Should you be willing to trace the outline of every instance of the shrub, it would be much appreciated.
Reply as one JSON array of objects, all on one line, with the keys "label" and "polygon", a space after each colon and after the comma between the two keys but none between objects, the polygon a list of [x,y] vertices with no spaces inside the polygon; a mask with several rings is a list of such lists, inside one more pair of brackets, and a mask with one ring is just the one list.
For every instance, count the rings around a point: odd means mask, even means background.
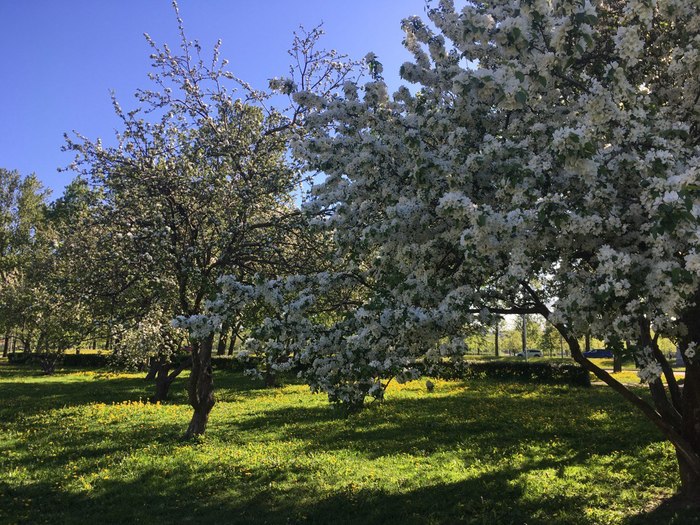
[{"label": "shrub", "polygon": [[453,365],[448,363],[424,366],[423,371],[424,375],[444,379],[458,379],[489,378],[507,380],[516,380],[552,384],[568,384],[576,386],[590,386],[590,377],[588,371],[578,365],[569,363],[535,362],[524,362],[496,360],[498,361],[465,361],[465,366],[457,368]]},{"label": "shrub", "polygon": [[[107,365],[108,355],[104,354],[63,354],[59,359],[58,363],[65,367],[76,368],[100,368]],[[30,364],[41,363],[55,356],[52,354],[47,355],[45,354],[18,352],[20,353],[8,354],[8,360],[10,364]]]}]

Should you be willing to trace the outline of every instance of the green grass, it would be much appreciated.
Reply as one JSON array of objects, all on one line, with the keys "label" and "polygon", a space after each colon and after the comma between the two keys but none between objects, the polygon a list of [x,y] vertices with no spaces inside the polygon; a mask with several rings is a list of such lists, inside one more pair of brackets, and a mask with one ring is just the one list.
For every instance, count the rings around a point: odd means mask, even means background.
[{"label": "green grass", "polygon": [[183,442],[180,437],[191,415],[184,394],[184,378],[173,385],[173,400],[165,406],[141,403],[151,392],[140,375],[61,372],[50,378],[1,363],[0,374],[0,523],[207,523],[286,524],[302,523],[413,524],[462,523],[489,524],[700,523],[693,510],[654,508],[677,489],[673,449],[639,415],[606,388],[581,388],[484,381],[436,383],[435,391],[428,395],[421,381],[391,388],[386,402],[347,417],[300,384],[267,391],[237,373],[216,374],[217,398],[206,437],[198,442]]}]

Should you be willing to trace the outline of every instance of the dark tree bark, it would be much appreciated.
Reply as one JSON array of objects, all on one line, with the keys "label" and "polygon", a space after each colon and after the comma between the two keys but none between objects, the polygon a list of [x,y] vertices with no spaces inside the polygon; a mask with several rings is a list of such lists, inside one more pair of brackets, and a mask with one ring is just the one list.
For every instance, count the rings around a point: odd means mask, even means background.
[{"label": "dark tree bark", "polygon": [[6,358],[8,356],[8,352],[10,339],[10,333],[8,330],[5,335],[3,347],[3,352],[2,356]]},{"label": "dark tree bark", "polygon": [[613,354],[613,373],[618,373],[622,372],[622,357],[617,352]]},{"label": "dark tree bark", "polygon": [[[567,325],[560,323],[553,323],[569,346],[573,359],[585,369],[592,373],[637,408],[656,426],[675,448],[681,481],[681,495],[692,502],[700,502],[700,361],[685,359],[686,371],[680,410],[673,404],[673,390],[667,395],[660,380],[652,381],[649,386],[654,402],[654,406],[611,376],[608,372],[596,365],[584,356],[576,336]],[[690,344],[700,344],[700,292],[697,292],[693,306],[688,308],[680,320],[687,329],[687,333],[681,340],[680,349],[683,354]],[[549,320],[551,312],[532,289],[525,285],[544,317]],[[640,341],[652,348],[656,344],[644,326],[640,326],[641,338],[650,340]]]},{"label": "dark tree bark", "polygon": [[688,328],[688,333],[681,339],[680,349],[686,365],[685,370],[685,376],[680,400],[682,420],[681,434],[690,444],[696,454],[694,462],[676,448],[679,456],[679,467],[681,479],[681,491],[687,498],[700,503],[700,355],[696,354],[693,359],[689,359],[685,354],[690,344],[700,345],[700,291],[695,296],[695,305],[687,311],[683,318],[684,325]]},{"label": "dark tree bark", "polygon": [[228,346],[227,353],[228,357],[234,354],[236,341],[237,334],[233,331],[232,331]]},{"label": "dark tree bark", "polygon": [[214,336],[212,335],[192,345],[192,370],[190,376],[188,391],[190,403],[194,410],[191,421],[185,434],[185,438],[190,438],[203,434],[206,430],[209,414],[215,403],[213,391],[213,376],[211,362],[213,340]]},{"label": "dark tree bark", "polygon": [[218,342],[217,347],[217,355],[221,356],[225,354],[226,350],[227,342],[227,335],[229,331],[228,325],[224,324],[220,333]]},{"label": "dark tree bark", "polygon": [[500,356],[499,343],[499,321],[501,320],[497,320],[495,327],[495,334],[494,338],[495,348],[495,356]]},{"label": "dark tree bark", "polygon": [[155,380],[155,392],[150,401],[154,403],[164,401],[168,399],[169,389],[176,378],[186,369],[192,367],[192,357],[190,356],[183,360],[177,365],[163,358],[152,359],[150,368],[146,380]]},{"label": "dark tree bark", "polygon": [[278,386],[278,380],[277,375],[268,362],[265,369],[264,379],[265,386],[269,388],[273,388]]},{"label": "dark tree bark", "polygon": [[145,378],[146,381],[151,381],[155,379],[157,375],[159,369],[164,363],[163,357],[151,357],[149,361],[149,369],[147,374]]},{"label": "dark tree bark", "polygon": [[[688,440],[695,451],[700,457],[700,363],[691,363],[686,369],[685,381],[682,394],[682,424],[681,435]],[[677,453],[681,482],[681,491],[686,498],[700,503],[700,459],[694,463],[688,460],[677,449]]]},{"label": "dark tree bark", "polygon": [[231,328],[231,333],[227,356],[233,355],[235,348],[236,342],[240,328],[240,324],[234,323]]}]

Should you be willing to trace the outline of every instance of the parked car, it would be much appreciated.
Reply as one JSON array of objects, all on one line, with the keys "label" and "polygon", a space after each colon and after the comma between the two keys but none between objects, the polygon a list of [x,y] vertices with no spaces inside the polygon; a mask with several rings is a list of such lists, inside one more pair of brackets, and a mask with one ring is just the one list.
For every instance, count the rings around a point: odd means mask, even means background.
[{"label": "parked car", "polygon": [[613,351],[606,349],[593,349],[587,352],[583,352],[583,356],[589,358],[613,358]]},{"label": "parked car", "polygon": [[[538,349],[526,349],[527,355],[528,358],[534,357],[538,357],[538,358],[543,356],[542,351]],[[518,353],[517,352],[516,357],[525,357],[524,353],[522,351]]]}]

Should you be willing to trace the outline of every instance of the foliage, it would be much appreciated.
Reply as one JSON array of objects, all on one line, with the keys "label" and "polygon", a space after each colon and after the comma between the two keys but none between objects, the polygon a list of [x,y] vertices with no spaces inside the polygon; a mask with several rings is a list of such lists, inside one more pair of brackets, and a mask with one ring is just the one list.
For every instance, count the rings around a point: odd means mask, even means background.
[{"label": "foliage", "polygon": [[155,310],[148,313],[133,326],[121,330],[117,327],[118,335],[114,345],[114,351],[110,358],[112,365],[118,368],[130,370],[143,370],[148,366],[151,360],[160,360],[169,361],[181,350],[187,340],[187,334],[184,330],[173,327],[170,316],[159,310]]},{"label": "foliage", "polygon": [[540,345],[542,350],[550,355],[558,355],[562,350],[563,342],[561,339],[559,334],[554,326],[549,323],[547,323],[542,334],[542,337]]},{"label": "foliage", "polygon": [[79,192],[75,184],[69,185],[63,197],[48,205],[46,201],[48,194],[34,175],[21,177],[18,173],[0,169],[0,181],[3,209],[0,227],[0,268],[2,303],[0,307],[0,329],[22,341],[25,352],[34,349],[43,353],[42,363],[47,373],[51,373],[62,352],[81,342],[92,329],[92,319],[85,298],[75,286],[77,270],[81,265],[80,260],[64,250],[65,243],[73,233],[73,223],[79,222],[86,211],[87,196]]}]

